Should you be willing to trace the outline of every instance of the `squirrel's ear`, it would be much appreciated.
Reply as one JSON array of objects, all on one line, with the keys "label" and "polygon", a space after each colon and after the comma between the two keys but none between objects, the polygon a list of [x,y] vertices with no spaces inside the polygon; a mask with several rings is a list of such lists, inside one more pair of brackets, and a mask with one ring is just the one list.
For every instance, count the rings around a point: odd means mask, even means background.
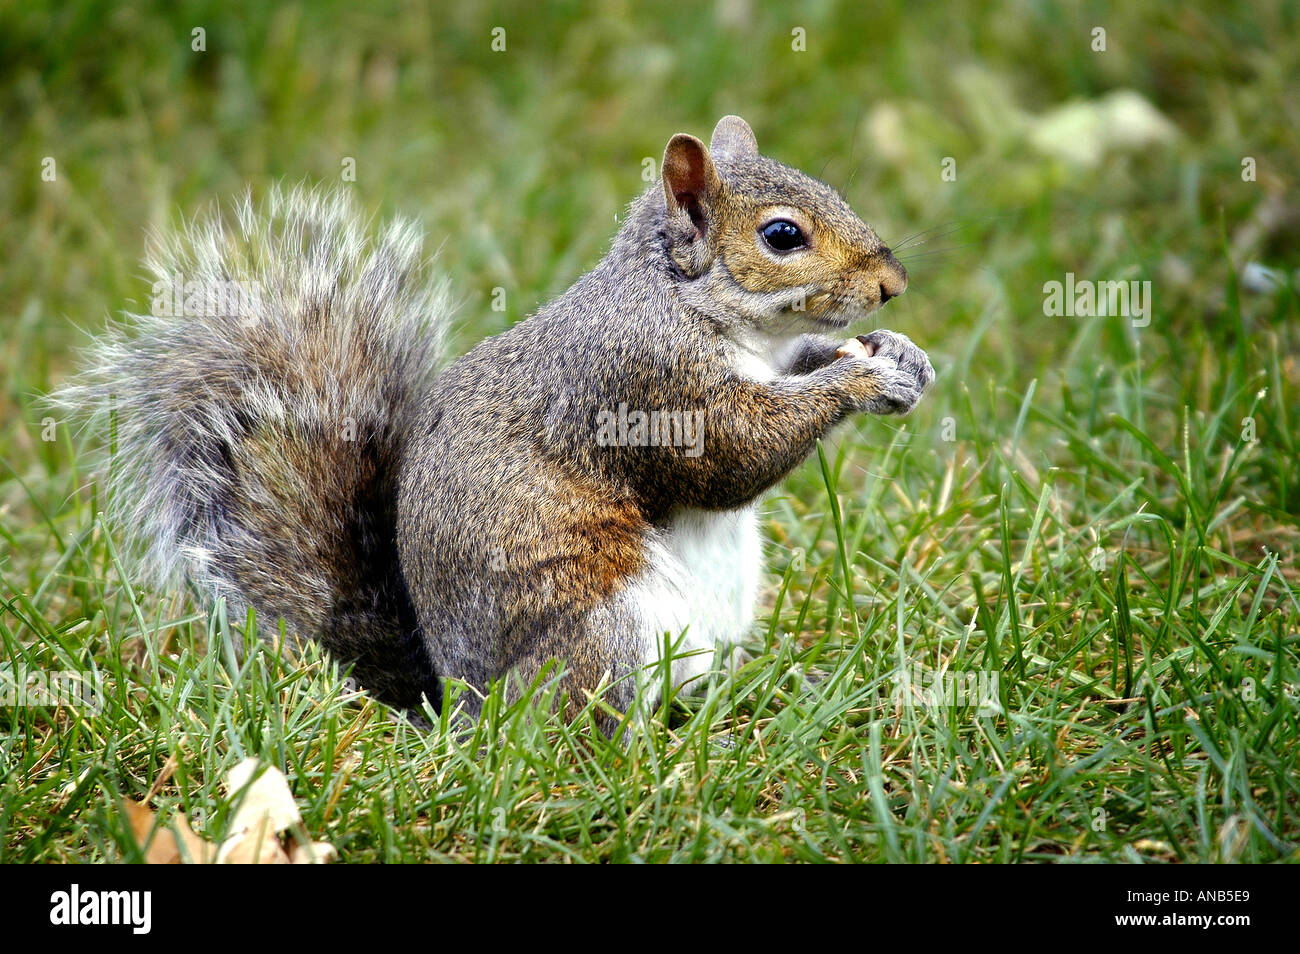
[{"label": "squirrel's ear", "polygon": [[758,148],[755,136],[751,128],[740,116],[728,115],[720,119],[713,132],[709,148],[714,155],[738,158],[752,158],[758,156]]},{"label": "squirrel's ear", "polygon": [[695,137],[683,133],[673,136],[667,145],[663,159],[662,174],[669,215],[681,208],[687,212],[701,234],[704,232],[707,220],[703,210],[721,191],[721,180],[703,143]]}]

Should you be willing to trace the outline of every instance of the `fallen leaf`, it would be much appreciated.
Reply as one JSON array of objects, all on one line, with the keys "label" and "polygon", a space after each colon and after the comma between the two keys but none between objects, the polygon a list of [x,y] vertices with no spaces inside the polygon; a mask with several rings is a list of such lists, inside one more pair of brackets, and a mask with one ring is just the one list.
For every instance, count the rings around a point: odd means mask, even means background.
[{"label": "fallen leaf", "polygon": [[1082,166],[1096,166],[1109,151],[1140,151],[1176,140],[1179,134],[1176,126],[1139,94],[1131,90],[1115,90],[1097,99],[1070,101],[1043,114],[1031,121],[1028,140],[1038,151]]},{"label": "fallen leaf", "polygon": [[[184,817],[177,813],[166,826],[158,823],[158,816],[146,803],[124,799],[123,806],[135,840],[143,852],[147,864],[209,863],[236,864],[322,864],[337,860],[337,850],[329,843],[300,840],[307,837],[300,827],[301,817],[284,775],[274,767],[262,768],[256,759],[246,759],[228,772],[225,781],[227,792],[240,800],[231,817],[228,836],[219,846],[195,834]],[[291,859],[281,833],[294,827]]]},{"label": "fallen leaf", "polygon": [[216,856],[216,846],[204,840],[194,833],[183,816],[175,815],[170,826],[160,826],[154,831],[156,813],[143,803],[128,799],[123,803],[135,840],[145,854],[145,864],[178,864],[186,861],[194,863],[207,863]]},{"label": "fallen leaf", "polygon": [[253,829],[239,832],[222,843],[217,859],[218,864],[289,864],[290,860],[275,833],[267,829],[270,822],[264,818],[262,823]]},{"label": "fallen leaf", "polygon": [[227,791],[233,796],[243,790],[242,798],[231,820],[231,830],[257,829],[264,818],[271,822],[273,832],[278,833],[301,821],[301,816],[284,774],[271,765],[254,779],[260,763],[256,759],[248,758],[229,770],[225,780]]},{"label": "fallen leaf", "polygon": [[337,860],[338,856],[337,850],[333,845],[323,842],[298,843],[293,849],[291,859],[293,864],[326,864]]}]

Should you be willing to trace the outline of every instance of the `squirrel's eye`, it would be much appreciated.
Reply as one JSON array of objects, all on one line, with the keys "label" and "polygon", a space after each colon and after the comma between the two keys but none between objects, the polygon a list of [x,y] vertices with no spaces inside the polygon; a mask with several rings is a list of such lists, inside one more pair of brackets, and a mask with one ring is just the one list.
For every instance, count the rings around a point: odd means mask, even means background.
[{"label": "squirrel's eye", "polygon": [[789,252],[806,246],[806,240],[800,228],[792,222],[785,220],[775,220],[765,225],[760,229],[760,233],[769,247],[773,250],[779,252]]}]

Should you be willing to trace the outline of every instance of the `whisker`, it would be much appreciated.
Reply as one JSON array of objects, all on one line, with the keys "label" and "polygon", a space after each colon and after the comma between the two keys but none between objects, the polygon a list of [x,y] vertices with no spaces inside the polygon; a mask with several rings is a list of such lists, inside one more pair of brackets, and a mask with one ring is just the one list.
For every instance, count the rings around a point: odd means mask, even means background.
[{"label": "whisker", "polygon": [[999,221],[1012,219],[1016,216],[1006,215],[1004,216],[983,216],[975,219],[963,221],[959,220],[951,221],[916,232],[904,238],[890,249],[896,253],[902,250],[920,245],[954,233],[962,229]]},{"label": "whisker", "polygon": [[[856,146],[856,134],[850,134],[850,152],[848,158],[848,164],[853,165]],[[852,175],[856,173],[856,166],[854,166],[848,183],[841,192],[841,197],[847,201],[847,194],[852,181]],[[854,129],[856,132],[856,123]]]},{"label": "whisker", "polygon": [[908,247],[908,243],[918,237],[940,229],[952,226],[961,227],[961,222],[954,220],[909,234],[897,242],[893,247],[899,249]]},{"label": "whisker", "polygon": [[977,243],[972,242],[938,249],[930,250],[905,256],[896,256],[900,262],[914,262],[919,260],[947,254],[964,249],[974,247]]},{"label": "whisker", "polygon": [[861,163],[860,162],[854,166],[844,190],[846,194],[852,188],[853,181],[861,167]]},{"label": "whisker", "polygon": [[967,223],[948,223],[938,226],[915,234],[892,248],[896,252],[924,244],[950,235],[967,227]]}]

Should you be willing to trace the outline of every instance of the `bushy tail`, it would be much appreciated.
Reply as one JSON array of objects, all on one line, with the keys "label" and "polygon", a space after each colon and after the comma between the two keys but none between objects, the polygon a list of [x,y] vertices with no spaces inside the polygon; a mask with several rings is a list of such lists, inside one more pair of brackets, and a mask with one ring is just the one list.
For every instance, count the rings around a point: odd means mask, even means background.
[{"label": "bushy tail", "polygon": [[352,670],[361,684],[392,705],[415,706],[425,692],[436,705],[435,683],[398,567],[395,539],[395,481],[409,422],[439,363],[449,305],[444,284],[425,278],[421,232],[409,222],[395,221],[372,233],[344,193],[299,188],[273,192],[260,208],[247,197],[236,206],[231,224],[216,211],[179,231],[156,238],[146,265],[155,279],[150,306],[112,328],[90,348],[91,367],[58,396],[105,424],[112,420],[116,447],[108,466],[112,515],[128,535],[145,575],[166,586],[186,576],[212,597],[225,596],[235,614],[252,605],[265,632],[277,632],[280,617],[291,635],[318,639]]}]

